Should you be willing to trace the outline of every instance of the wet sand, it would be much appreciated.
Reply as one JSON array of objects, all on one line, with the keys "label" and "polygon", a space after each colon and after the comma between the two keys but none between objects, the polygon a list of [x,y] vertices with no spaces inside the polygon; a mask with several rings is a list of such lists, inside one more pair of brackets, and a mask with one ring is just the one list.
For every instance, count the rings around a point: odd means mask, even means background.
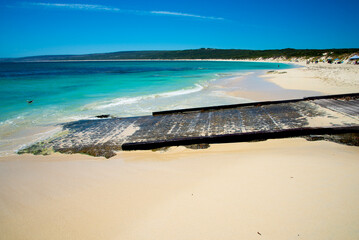
[{"label": "wet sand", "polygon": [[257,71],[250,74],[244,76],[238,77],[234,77],[226,78],[219,80],[215,82],[213,87],[220,89],[226,94],[230,96],[236,97],[240,97],[248,99],[251,101],[281,100],[288,99],[297,99],[312,96],[318,96],[323,95],[321,92],[312,90],[307,90],[287,89],[265,78],[267,71]]}]

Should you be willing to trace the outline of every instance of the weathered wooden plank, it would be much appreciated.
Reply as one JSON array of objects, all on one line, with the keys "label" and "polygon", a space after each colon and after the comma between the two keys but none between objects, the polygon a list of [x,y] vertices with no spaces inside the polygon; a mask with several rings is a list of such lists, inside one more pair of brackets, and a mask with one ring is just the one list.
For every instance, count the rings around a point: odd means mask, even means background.
[{"label": "weathered wooden plank", "polygon": [[302,128],[284,129],[272,131],[254,132],[240,133],[234,134],[218,135],[214,137],[206,136],[208,137],[197,137],[178,139],[174,139],[167,141],[158,141],[130,143],[123,144],[122,147],[123,150],[147,150],[157,148],[172,146],[189,145],[193,144],[208,143],[221,143],[240,142],[257,141],[259,140],[274,139],[296,137],[312,135],[336,134],[353,133],[359,133],[359,126],[351,126],[347,127],[313,128]]},{"label": "weathered wooden plank", "polygon": [[207,136],[208,134],[208,127],[209,123],[210,111],[206,111],[208,112],[201,112],[197,123],[194,128],[194,132],[196,133],[196,136]]},{"label": "weathered wooden plank", "polygon": [[228,134],[245,132],[246,131],[244,126],[243,119],[241,113],[237,108],[233,109],[226,109],[221,111],[224,119],[223,120],[223,124],[222,128],[223,128],[222,132],[217,133],[217,135],[220,134]]},{"label": "weathered wooden plank", "polygon": [[142,125],[141,128],[143,128],[143,131],[147,131],[146,140],[159,139],[165,139],[166,134],[170,127],[168,124],[165,124],[170,121],[171,117],[173,120],[173,115],[167,115],[159,118],[158,117],[158,121],[152,125]]},{"label": "weathered wooden plank", "polygon": [[133,129],[137,125],[135,125],[138,118],[136,119],[131,119],[127,120],[123,119],[122,121],[114,121],[114,125],[109,129],[108,133],[103,136],[102,140],[97,142],[99,144],[103,144],[109,142],[113,143],[114,144],[121,144],[126,141],[128,135],[132,133],[134,131]]},{"label": "weathered wooden plank", "polygon": [[63,147],[69,147],[73,145],[83,145],[84,142],[94,142],[98,141],[101,137],[101,133],[102,129],[107,129],[107,127],[110,123],[107,119],[104,121],[93,120],[91,121],[84,121],[82,126],[81,127],[82,124],[72,124],[72,123],[65,125],[64,129],[69,130],[69,134],[67,135],[68,137],[58,142],[58,145],[60,145]]},{"label": "weathered wooden plank", "polygon": [[199,123],[201,114],[200,112],[194,112],[187,114],[183,114],[182,124],[181,127],[181,131],[178,132],[178,137],[192,137],[196,135],[195,126]]},{"label": "weathered wooden plank", "polygon": [[157,117],[146,116],[144,117],[139,117],[135,124],[134,128],[137,128],[136,132],[127,138],[126,142],[133,141],[146,141],[147,138],[151,136],[151,127],[153,127],[163,118]]},{"label": "weathered wooden plank", "polygon": [[346,101],[338,100],[334,100],[336,104],[337,105],[345,109],[350,110],[356,113],[359,111],[359,105],[352,102],[355,102],[353,101]]},{"label": "weathered wooden plank", "polygon": [[154,126],[152,131],[151,132],[151,137],[147,139],[149,140],[158,139],[162,139],[164,140],[172,138],[177,136],[176,133],[179,129],[181,127],[181,123],[184,116],[181,114],[172,114],[174,115],[169,115],[163,116],[161,121],[159,121],[157,125]]},{"label": "weathered wooden plank", "polygon": [[326,106],[335,107],[340,107],[348,110],[352,110],[354,111],[359,110],[359,105],[357,101],[352,100],[346,101],[334,99],[323,99],[321,100],[316,100],[320,103],[323,103],[328,105]]},{"label": "weathered wooden plank", "polygon": [[154,112],[152,114],[153,116],[169,114],[178,113],[198,112],[205,111],[214,110],[229,109],[242,107],[246,107],[261,106],[274,104],[289,103],[294,103],[302,101],[311,100],[323,99],[338,98],[355,98],[359,97],[359,93],[350,93],[346,94],[342,94],[328,95],[317,96],[307,97],[300,99],[281,100],[275,101],[268,101],[254,102],[237,104],[213,106],[205,107],[192,108],[182,109],[171,110]]},{"label": "weathered wooden plank", "polygon": [[226,130],[225,125],[234,120],[228,115],[227,118],[225,116],[227,115],[223,112],[225,111],[211,111],[211,116],[209,124],[208,133],[209,136],[223,134]]},{"label": "weathered wooden plank", "polygon": [[279,104],[269,105],[265,107],[265,111],[276,124],[274,125],[279,126],[283,129],[296,128],[298,128],[303,127],[308,125],[307,119],[303,118],[302,114],[297,111],[296,111],[294,103],[288,103],[286,104]]},{"label": "weathered wooden plank", "polygon": [[[319,100],[315,100],[314,102],[321,104],[323,104],[327,106],[333,106],[337,104],[341,104],[339,103],[343,102],[342,100],[332,99],[321,99]],[[351,101],[344,101],[346,103],[348,103]]]},{"label": "weathered wooden plank", "polygon": [[194,111],[175,111],[170,114],[160,114],[153,116],[126,118],[117,118],[94,120],[84,120],[65,124],[63,128],[64,132],[57,136],[28,148],[27,152],[41,152],[43,148],[51,148],[58,152],[72,153],[77,152],[86,153],[96,156],[103,156],[110,157],[114,155],[114,151],[125,149],[149,149],[162,146],[185,145],[199,143],[212,143],[260,140],[270,138],[301,136],[308,134],[322,134],[359,131],[359,98],[359,94],[347,96],[341,100],[334,98],[316,97],[305,100],[270,102],[239,105],[235,107],[221,106],[206,108]]},{"label": "weathered wooden plank", "polygon": [[265,109],[268,107],[266,106],[262,106],[264,107],[247,107],[238,109],[238,110],[241,114],[243,121],[243,125],[245,129],[246,132],[260,131],[264,131],[278,128],[278,126],[273,120]]},{"label": "weathered wooden plank", "polygon": [[359,99],[355,99],[350,101],[351,103],[357,105],[355,106],[359,106]]},{"label": "weathered wooden plank", "polygon": [[332,99],[323,99],[319,100],[315,100],[314,102],[317,104],[321,106],[337,112],[344,113],[353,116],[357,116],[359,112],[359,110],[356,105],[351,103],[351,101],[343,101]]}]

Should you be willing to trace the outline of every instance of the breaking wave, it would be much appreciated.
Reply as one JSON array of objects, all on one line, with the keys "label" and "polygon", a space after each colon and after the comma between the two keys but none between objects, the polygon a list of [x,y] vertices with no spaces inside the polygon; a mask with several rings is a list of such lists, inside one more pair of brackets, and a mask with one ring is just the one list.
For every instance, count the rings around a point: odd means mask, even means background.
[{"label": "breaking wave", "polygon": [[153,99],[158,98],[165,98],[183,95],[189,94],[193,93],[198,92],[204,89],[204,87],[196,83],[194,88],[187,89],[183,89],[175,91],[161,93],[135,97],[126,97],[116,98],[112,100],[97,103],[94,107],[93,104],[84,106],[87,109],[104,109],[122,105],[126,105],[133,104],[137,103],[141,101]]}]

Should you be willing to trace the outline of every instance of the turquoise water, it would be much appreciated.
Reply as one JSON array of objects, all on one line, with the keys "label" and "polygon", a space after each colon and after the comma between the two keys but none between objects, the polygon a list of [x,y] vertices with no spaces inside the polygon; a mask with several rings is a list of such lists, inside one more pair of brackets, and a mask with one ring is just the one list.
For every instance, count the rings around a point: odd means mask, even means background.
[{"label": "turquoise water", "polygon": [[[248,99],[227,96],[210,88],[211,84],[219,79],[234,76],[240,76],[252,71],[278,69],[278,63],[227,62],[213,61],[129,61],[127,62],[62,62],[40,63],[0,63],[0,107],[1,111],[0,120],[0,136],[2,140],[11,139],[25,129],[56,124],[80,119],[89,118],[102,114],[109,114],[120,117],[146,115],[154,111],[182,108],[246,102]],[[279,68],[290,68],[290,65],[280,64]],[[28,104],[31,99],[33,103]]]}]

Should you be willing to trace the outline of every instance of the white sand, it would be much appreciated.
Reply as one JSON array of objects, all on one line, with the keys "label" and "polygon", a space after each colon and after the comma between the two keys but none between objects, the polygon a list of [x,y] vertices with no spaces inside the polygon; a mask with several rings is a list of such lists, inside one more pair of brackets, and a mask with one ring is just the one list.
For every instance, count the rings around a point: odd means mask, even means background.
[{"label": "white sand", "polygon": [[139,152],[121,152],[114,158],[107,160],[80,155],[66,155],[36,156],[29,155],[2,157],[0,163],[0,239],[155,239],[339,239],[359,239],[359,160],[359,148],[346,146],[328,142],[308,142],[302,139],[286,139],[252,143],[218,144],[204,150],[190,150],[183,147],[173,148],[166,152],[143,151]]},{"label": "white sand", "polygon": [[288,89],[318,91],[324,94],[331,94],[354,93],[359,92],[359,65],[343,64],[322,64],[310,64],[300,68],[281,70],[276,73],[268,74],[264,76],[270,81],[278,85],[283,88]]},{"label": "white sand", "polygon": [[[240,97],[255,101],[280,100],[302,98],[312,96],[336,94],[355,93],[359,93],[359,65],[347,64],[329,64],[325,63],[311,64],[306,65],[304,61],[296,63],[300,67],[291,69],[279,69],[272,72],[268,72],[263,75],[255,74],[242,77],[235,77],[223,80],[219,82],[224,92],[229,96]],[[284,63],[290,62],[279,61]],[[270,61],[273,62],[279,62],[277,61]]]}]

